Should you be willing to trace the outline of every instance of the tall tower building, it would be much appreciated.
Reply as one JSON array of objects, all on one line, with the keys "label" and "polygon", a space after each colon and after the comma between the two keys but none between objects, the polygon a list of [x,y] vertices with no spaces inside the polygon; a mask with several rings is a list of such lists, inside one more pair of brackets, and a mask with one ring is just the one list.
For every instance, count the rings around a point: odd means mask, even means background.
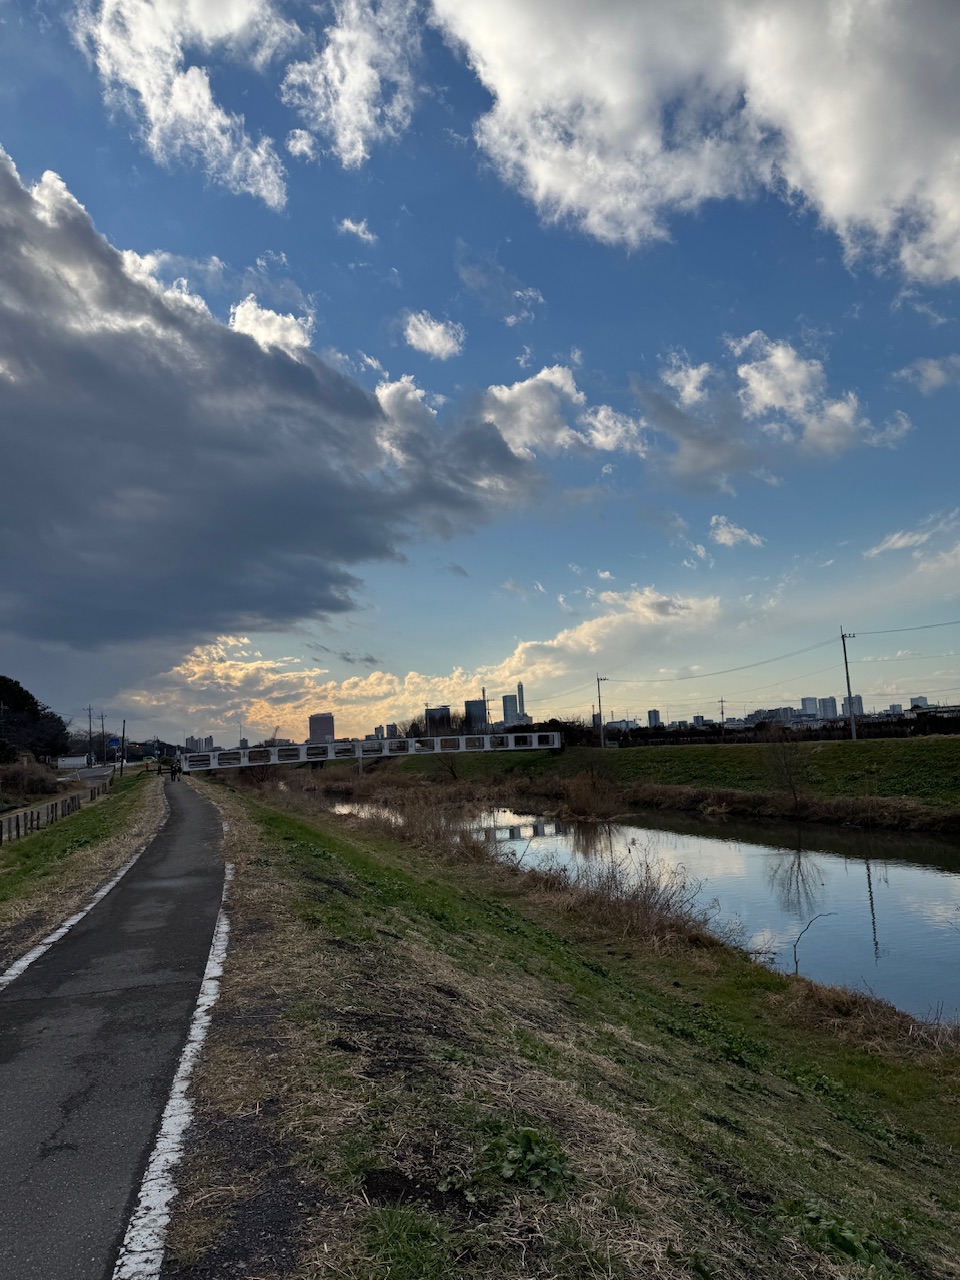
[{"label": "tall tower building", "polygon": [[509,725],[517,723],[519,714],[518,699],[517,695],[503,695],[502,699],[503,711],[503,719],[505,724]]},{"label": "tall tower building", "polygon": [[312,743],[333,743],[335,739],[334,713],[318,713],[309,716],[309,724],[308,741]]},{"label": "tall tower building", "polygon": [[523,717],[525,713],[524,700],[524,691],[522,682],[518,682],[517,691],[517,709],[519,717]]},{"label": "tall tower building", "polygon": [[837,719],[837,705],[835,696],[818,699],[818,706],[819,716],[823,719],[827,719],[832,720]]},{"label": "tall tower building", "polygon": [[805,716],[816,716],[818,713],[818,699],[815,697],[803,697],[801,700],[801,714]]},{"label": "tall tower building", "polygon": [[647,711],[648,727],[651,728],[658,728],[661,724],[661,716],[659,710],[655,709],[651,709]]}]

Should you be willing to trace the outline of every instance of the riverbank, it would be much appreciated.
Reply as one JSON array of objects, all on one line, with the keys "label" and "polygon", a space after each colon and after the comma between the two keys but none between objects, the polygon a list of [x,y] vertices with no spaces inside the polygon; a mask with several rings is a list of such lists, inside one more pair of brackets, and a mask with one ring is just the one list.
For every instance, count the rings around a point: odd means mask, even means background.
[{"label": "riverbank", "polygon": [[[646,747],[604,751],[580,747],[551,751],[416,757],[372,769],[367,775],[387,787],[422,778],[447,789],[451,799],[464,799],[473,787],[494,787],[515,807],[572,818],[613,818],[643,809],[675,810],[720,819],[726,816],[854,825],[865,828],[960,833],[960,736],[845,742],[778,742],[721,746]],[[354,781],[355,769],[337,766],[328,771],[353,795],[375,790],[377,784]]]},{"label": "riverbank", "polygon": [[959,1064],[949,1038],[875,1001],[771,973],[698,929],[636,930],[620,915],[589,910],[567,886],[496,864],[468,842],[456,849],[438,830],[418,848],[331,815],[290,811],[304,796],[239,792],[222,779],[199,785],[223,807],[227,856],[237,867],[230,909],[234,939],[197,1089],[198,1111],[163,1273],[167,1280],[227,1280],[242,1260],[253,1275],[381,1280],[583,1277],[790,1277],[866,1275],[948,1277],[960,1267]]}]

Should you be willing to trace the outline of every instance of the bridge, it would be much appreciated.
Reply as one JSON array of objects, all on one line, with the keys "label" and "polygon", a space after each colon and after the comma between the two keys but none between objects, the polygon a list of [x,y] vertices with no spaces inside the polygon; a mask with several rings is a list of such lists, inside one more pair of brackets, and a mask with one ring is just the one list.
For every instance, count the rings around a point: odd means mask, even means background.
[{"label": "bridge", "polygon": [[256,766],[357,759],[361,760],[469,753],[507,752],[544,749],[558,749],[562,744],[562,734],[553,731],[539,732],[439,736],[435,737],[343,740],[332,743],[311,743],[256,747],[186,754],[181,757],[181,766],[184,772],[239,768]]}]

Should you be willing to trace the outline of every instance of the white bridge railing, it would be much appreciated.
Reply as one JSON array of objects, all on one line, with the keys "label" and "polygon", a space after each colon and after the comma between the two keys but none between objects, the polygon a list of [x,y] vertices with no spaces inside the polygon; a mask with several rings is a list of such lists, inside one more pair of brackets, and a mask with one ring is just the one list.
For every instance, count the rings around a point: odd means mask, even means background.
[{"label": "white bridge railing", "polygon": [[561,733],[539,732],[467,735],[445,735],[435,737],[349,740],[327,744],[313,743],[184,754],[181,758],[181,765],[184,772],[266,765],[351,759],[372,759],[468,752],[514,751],[559,748],[562,744]]}]

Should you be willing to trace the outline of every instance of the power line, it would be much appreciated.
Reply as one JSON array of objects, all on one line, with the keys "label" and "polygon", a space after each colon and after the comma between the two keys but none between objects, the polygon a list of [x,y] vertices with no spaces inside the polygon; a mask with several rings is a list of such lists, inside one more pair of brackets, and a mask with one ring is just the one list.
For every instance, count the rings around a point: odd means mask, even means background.
[{"label": "power line", "polygon": [[951,621],[929,624],[923,624],[914,626],[871,631],[861,631],[856,634],[859,636],[878,635],[925,630],[948,626],[960,625],[960,620]]},{"label": "power line", "polygon": [[682,681],[694,679],[705,679],[721,675],[729,674],[788,659],[835,643],[835,638],[832,637],[784,655],[780,655],[735,667],[709,672],[695,672],[688,675],[621,678],[615,681],[621,683],[665,683]]}]

